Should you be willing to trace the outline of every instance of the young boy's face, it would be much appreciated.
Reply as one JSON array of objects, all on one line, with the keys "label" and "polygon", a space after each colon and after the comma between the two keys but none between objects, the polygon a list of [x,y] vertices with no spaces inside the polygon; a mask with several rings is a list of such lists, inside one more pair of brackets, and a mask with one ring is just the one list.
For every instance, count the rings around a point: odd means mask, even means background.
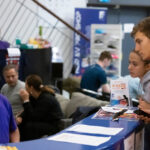
[{"label": "young boy's face", "polygon": [[138,31],[135,35],[134,39],[135,41],[135,50],[138,51],[141,56],[143,60],[150,60],[150,38],[149,38],[142,33],[143,32]]}]

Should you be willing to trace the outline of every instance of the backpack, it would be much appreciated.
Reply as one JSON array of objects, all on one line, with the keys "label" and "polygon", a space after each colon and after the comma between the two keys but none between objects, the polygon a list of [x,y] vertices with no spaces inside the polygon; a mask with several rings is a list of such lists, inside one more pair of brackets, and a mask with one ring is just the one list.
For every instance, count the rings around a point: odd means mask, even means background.
[{"label": "backpack", "polygon": [[91,115],[94,113],[95,113],[102,107],[100,106],[79,106],[81,107],[77,107],[76,111],[69,117],[72,118],[72,124],[73,124]]}]

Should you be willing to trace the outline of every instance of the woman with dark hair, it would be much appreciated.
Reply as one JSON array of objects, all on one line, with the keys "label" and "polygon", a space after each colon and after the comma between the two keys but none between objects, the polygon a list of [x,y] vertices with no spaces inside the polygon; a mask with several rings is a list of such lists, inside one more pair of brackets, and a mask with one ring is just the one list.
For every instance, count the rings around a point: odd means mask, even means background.
[{"label": "woman with dark hair", "polygon": [[41,137],[44,135],[51,135],[57,133],[59,130],[59,122],[63,115],[59,104],[55,98],[55,94],[53,90],[53,89],[43,85],[40,77],[36,75],[29,75],[26,79],[25,83],[26,89],[27,90],[22,89],[20,90],[20,94],[23,100],[23,102],[24,112],[16,119],[19,126],[21,138],[21,141],[36,139]]}]

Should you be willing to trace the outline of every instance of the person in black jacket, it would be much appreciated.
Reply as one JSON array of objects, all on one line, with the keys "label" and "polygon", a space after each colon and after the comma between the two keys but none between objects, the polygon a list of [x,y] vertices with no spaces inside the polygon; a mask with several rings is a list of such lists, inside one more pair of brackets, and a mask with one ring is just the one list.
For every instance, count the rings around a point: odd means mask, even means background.
[{"label": "person in black jacket", "polygon": [[44,135],[51,135],[57,133],[59,130],[59,122],[63,115],[59,104],[55,98],[54,90],[50,88],[42,85],[42,81],[40,77],[36,75],[29,75],[26,79],[25,83],[26,87],[26,90],[22,89],[20,90],[20,94],[22,98],[24,103],[23,102],[24,111],[21,115],[17,117],[17,123],[19,126],[21,138],[21,141],[36,139],[41,137]]}]

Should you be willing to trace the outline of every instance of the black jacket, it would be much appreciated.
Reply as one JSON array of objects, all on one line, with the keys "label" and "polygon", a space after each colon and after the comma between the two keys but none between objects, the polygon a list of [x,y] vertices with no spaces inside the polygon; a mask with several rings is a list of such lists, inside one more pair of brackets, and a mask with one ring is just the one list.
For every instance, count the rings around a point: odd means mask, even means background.
[{"label": "black jacket", "polygon": [[30,97],[30,102],[26,103],[23,104],[24,110],[23,114],[21,115],[23,119],[23,121],[39,122],[43,122],[52,124],[60,120],[63,116],[61,109],[59,104],[55,98],[56,97],[48,92],[42,92],[38,98],[39,99],[36,99],[32,97]]}]

